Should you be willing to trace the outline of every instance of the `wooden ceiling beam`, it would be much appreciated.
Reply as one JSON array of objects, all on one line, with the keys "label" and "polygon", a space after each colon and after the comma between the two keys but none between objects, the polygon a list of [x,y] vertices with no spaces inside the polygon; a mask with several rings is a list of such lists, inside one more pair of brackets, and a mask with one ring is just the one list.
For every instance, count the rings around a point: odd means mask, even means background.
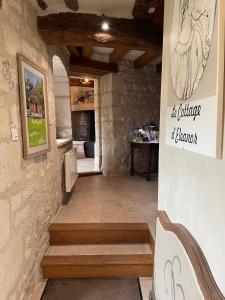
[{"label": "wooden ceiling beam", "polygon": [[[162,49],[162,29],[153,24],[150,20],[130,19],[122,19],[99,16],[93,14],[71,13],[61,13],[59,14],[53,14],[38,17],[38,23],[37,25],[39,34],[46,44],[51,45],[57,45],[92,46],[103,46],[113,48],[119,47],[125,49],[147,50],[151,48]],[[110,25],[110,29],[107,33],[112,36],[112,40],[105,43],[97,41],[94,36],[97,32],[101,32],[101,25],[105,19]]]},{"label": "wooden ceiling beam", "polygon": [[111,73],[117,73],[118,71],[118,67],[117,65],[112,63],[108,63],[92,60],[86,58],[82,58],[75,56],[72,55],[70,58],[70,76],[72,76],[77,73],[90,75],[101,76]]},{"label": "wooden ceiling beam", "polygon": [[39,7],[43,10],[45,10],[49,7],[48,6],[45,2],[44,0],[37,0],[37,3]]},{"label": "wooden ceiling beam", "polygon": [[78,11],[79,9],[79,7],[78,0],[64,0],[65,5],[70,9],[74,11]]},{"label": "wooden ceiling beam", "polygon": [[90,81],[86,83],[86,82],[84,83],[82,79],[78,78],[80,79],[76,78],[70,77],[70,86],[74,86],[87,87],[94,88],[94,81],[92,80],[88,80]]},{"label": "wooden ceiling beam", "polygon": [[85,59],[86,58],[90,59],[93,53],[93,51],[92,46],[84,46],[82,51],[82,55]]},{"label": "wooden ceiling beam", "polygon": [[133,64],[135,69],[139,69],[143,67],[158,57],[163,53],[159,51],[158,52],[156,51],[149,51],[145,53],[137,59],[135,60]]},{"label": "wooden ceiling beam", "polygon": [[[136,0],[135,3],[132,13],[135,18],[151,20],[153,23],[162,28],[163,28],[164,8],[164,0]],[[149,9],[154,7],[155,11],[153,13],[149,13]]]},{"label": "wooden ceiling beam", "polygon": [[127,54],[129,50],[124,48],[125,49],[121,48],[117,48],[115,49],[114,49],[110,56],[110,62],[115,63],[117,63],[123,59],[126,54]]}]

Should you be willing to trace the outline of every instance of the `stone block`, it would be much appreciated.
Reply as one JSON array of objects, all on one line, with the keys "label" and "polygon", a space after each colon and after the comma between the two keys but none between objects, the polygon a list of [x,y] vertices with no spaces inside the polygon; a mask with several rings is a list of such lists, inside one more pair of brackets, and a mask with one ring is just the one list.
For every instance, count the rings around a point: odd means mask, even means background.
[{"label": "stone block", "polygon": [[7,294],[15,288],[15,285],[17,281],[21,275],[21,270],[23,259],[23,248],[21,234],[17,234],[11,241],[7,248],[7,252],[6,250],[1,256],[0,254],[0,263],[1,267],[0,272],[0,278],[1,286],[5,288],[0,288],[0,299],[4,300],[8,300],[8,298]]},{"label": "stone block", "polygon": [[24,39],[21,40],[22,53],[23,53],[31,60],[35,63],[39,64],[38,61],[38,53],[34,46],[30,44],[30,40],[29,42]]},{"label": "stone block", "polygon": [[1,166],[0,171],[1,184],[0,185],[0,193],[3,192],[8,188],[12,186],[12,184],[20,180],[21,176],[20,171],[20,166],[21,152],[20,145],[17,143],[13,143],[11,144],[0,144],[0,154],[1,152],[0,162]]},{"label": "stone block", "polygon": [[15,128],[19,128],[20,124],[19,119],[19,110],[17,105],[15,104],[13,104],[10,108],[10,126]]},{"label": "stone block", "polygon": [[9,240],[10,236],[10,211],[9,204],[7,201],[0,199],[0,233],[1,231],[0,238],[0,250],[5,246]]},{"label": "stone block", "polygon": [[11,197],[10,202],[12,211],[14,212],[18,210],[21,206],[22,202],[22,196],[21,192],[18,192],[18,193],[12,196]]},{"label": "stone block", "polygon": [[18,33],[17,33],[11,25],[6,22],[5,21],[3,28],[2,27],[3,39],[3,43],[6,50],[7,48],[7,53],[10,55],[14,55],[19,52],[20,52],[21,48],[21,45]]},{"label": "stone block", "polygon": [[14,226],[17,227],[23,222],[28,219],[29,216],[31,212],[31,210],[29,206],[24,207],[22,210],[16,212],[14,218]]},{"label": "stone block", "polygon": [[0,107],[1,124],[4,124],[4,126],[0,126],[0,143],[5,143],[10,142],[11,135],[10,130],[10,120],[8,107]]}]

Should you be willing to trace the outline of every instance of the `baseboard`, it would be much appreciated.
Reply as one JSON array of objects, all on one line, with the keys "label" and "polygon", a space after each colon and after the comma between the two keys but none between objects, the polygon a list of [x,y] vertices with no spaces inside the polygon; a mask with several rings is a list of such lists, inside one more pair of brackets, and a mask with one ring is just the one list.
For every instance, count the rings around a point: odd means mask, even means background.
[{"label": "baseboard", "polygon": [[86,172],[78,173],[78,177],[85,177],[92,176],[103,175],[103,172],[99,171],[94,171],[92,172]]}]

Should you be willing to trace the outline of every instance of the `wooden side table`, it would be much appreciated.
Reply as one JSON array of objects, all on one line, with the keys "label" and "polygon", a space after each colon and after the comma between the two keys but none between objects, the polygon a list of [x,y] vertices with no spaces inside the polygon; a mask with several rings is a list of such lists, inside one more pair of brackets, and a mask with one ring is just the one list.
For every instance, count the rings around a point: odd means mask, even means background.
[{"label": "wooden side table", "polygon": [[[151,174],[158,171],[158,158],[159,146],[159,142],[155,142],[154,141],[150,142],[130,142],[131,152],[131,164],[130,175],[133,176],[136,174],[142,176],[146,177],[147,181],[150,181],[151,177]],[[135,171],[134,160],[134,155],[135,149],[143,150],[146,149],[147,147],[148,155],[148,168],[147,172],[139,172]],[[151,172],[152,168],[152,164],[153,160],[152,159],[155,154],[155,163],[154,170],[155,171]]]}]

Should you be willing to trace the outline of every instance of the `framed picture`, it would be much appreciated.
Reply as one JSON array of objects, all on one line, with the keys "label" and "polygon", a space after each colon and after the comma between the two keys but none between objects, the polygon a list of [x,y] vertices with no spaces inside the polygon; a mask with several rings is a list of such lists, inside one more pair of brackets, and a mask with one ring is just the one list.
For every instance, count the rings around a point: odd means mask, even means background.
[{"label": "framed picture", "polygon": [[166,39],[168,50],[170,47],[170,68],[168,72],[170,80],[167,85],[168,104],[167,111],[167,130],[166,143],[172,146],[200,154],[216,158],[221,158],[222,152],[223,107],[224,91],[224,43],[225,5],[223,0],[171,0],[170,29],[170,34]]},{"label": "framed picture", "polygon": [[94,110],[95,109],[94,96],[94,81],[92,80],[87,81],[74,78],[70,78],[71,92],[71,103],[72,111]]},{"label": "framed picture", "polygon": [[23,147],[24,159],[30,159],[37,156],[41,155],[50,151],[49,123],[48,114],[47,84],[46,74],[45,71],[40,68],[22,55],[18,54],[17,57],[18,64],[19,82],[20,99],[21,121],[22,125]]}]

